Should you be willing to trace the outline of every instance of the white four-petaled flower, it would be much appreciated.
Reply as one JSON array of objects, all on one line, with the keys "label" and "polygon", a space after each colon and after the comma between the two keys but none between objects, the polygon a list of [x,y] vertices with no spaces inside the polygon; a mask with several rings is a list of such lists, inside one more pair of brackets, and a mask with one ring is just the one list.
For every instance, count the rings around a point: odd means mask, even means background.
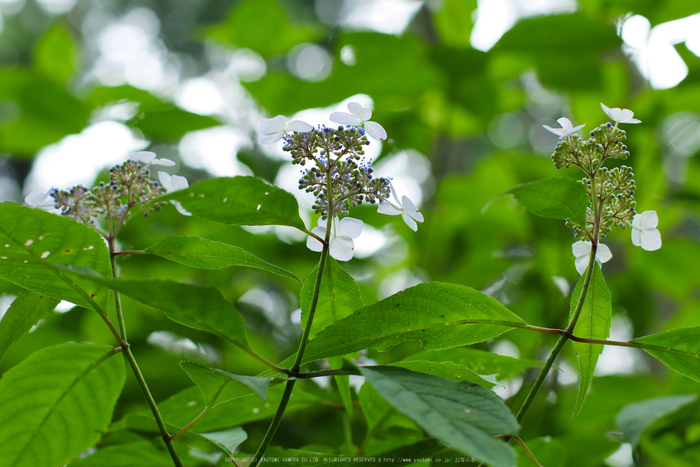
[{"label": "white four-petaled flower", "polygon": [[565,138],[583,128],[586,125],[584,124],[574,127],[571,121],[567,117],[562,117],[557,120],[561,127],[562,128],[553,128],[547,125],[543,125],[544,128],[553,133],[559,136],[560,141]]},{"label": "white four-petaled flower", "polygon": [[635,246],[639,246],[648,251],[653,251],[659,249],[662,244],[661,236],[659,231],[656,227],[658,226],[658,216],[656,211],[646,211],[642,213],[635,215],[632,222],[632,242]]},{"label": "white four-petaled flower", "polygon": [[422,223],[424,220],[422,213],[418,212],[415,205],[408,197],[404,195],[401,202],[399,200],[394,189],[393,185],[390,181],[391,193],[397,204],[396,205],[388,200],[380,200],[378,208],[378,212],[382,214],[393,215],[397,215],[401,214],[405,222],[413,231],[417,231],[417,221]]},{"label": "white four-petaled flower", "polygon": [[273,118],[265,118],[260,121],[259,130],[260,135],[258,139],[258,144],[270,144],[275,143],[282,139],[289,131],[306,133],[314,129],[310,124],[297,120],[287,122],[286,117],[280,115]]},{"label": "white four-petaled flower", "polygon": [[[339,221],[336,216],[332,222],[332,228],[329,245],[329,251],[332,257],[339,261],[348,261],[353,258],[354,250],[354,239],[360,236],[363,226],[362,220],[346,217]],[[322,238],[325,238],[327,221],[319,217],[318,224],[319,226],[312,229],[312,232]],[[313,251],[322,251],[323,244],[314,237],[308,237],[307,242],[307,247]]]},{"label": "white four-petaled flower", "polygon": [[606,114],[614,121],[617,123],[627,123],[634,124],[641,123],[641,120],[633,118],[634,112],[628,109],[614,108],[609,108],[602,103],[601,102],[601,107]]},{"label": "white four-petaled flower", "polygon": [[[581,276],[586,271],[589,261],[592,245],[590,241],[578,241],[572,245],[572,252],[576,258],[575,263],[576,270],[577,270]],[[595,260],[598,262],[599,266],[608,261],[612,258],[612,254],[609,248],[605,245],[601,243],[598,243]]]},{"label": "white four-petaled flower", "polygon": [[345,125],[363,126],[368,135],[377,140],[383,140],[387,138],[387,134],[384,128],[378,123],[369,121],[373,112],[370,109],[364,108],[357,102],[350,102],[347,106],[350,113],[342,112],[333,112],[329,118],[331,121]]},{"label": "white four-petaled flower", "polygon": [[25,198],[25,203],[32,207],[39,208],[45,210],[49,210],[54,209],[56,205],[55,200],[51,195],[53,188],[44,193],[40,192],[33,192],[28,194]]},{"label": "white four-petaled flower", "polygon": [[[170,175],[161,171],[158,174],[161,185],[168,193],[185,189],[189,187],[187,179],[184,177],[176,175]],[[180,213],[186,216],[191,216],[192,214],[185,210],[181,204],[178,201],[172,200],[170,201]]]},{"label": "white four-petaled flower", "polygon": [[161,159],[156,159],[156,154],[150,151],[140,151],[129,155],[130,159],[142,162],[146,164],[146,166],[174,166],[176,165],[174,161],[165,158]]}]

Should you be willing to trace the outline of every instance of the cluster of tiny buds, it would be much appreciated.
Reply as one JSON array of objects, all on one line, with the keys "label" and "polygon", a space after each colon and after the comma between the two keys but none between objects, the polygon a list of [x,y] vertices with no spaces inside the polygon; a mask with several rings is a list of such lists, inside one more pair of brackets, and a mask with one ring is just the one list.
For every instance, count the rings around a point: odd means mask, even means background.
[{"label": "cluster of tiny buds", "polygon": [[596,128],[588,134],[592,137],[585,141],[579,136],[574,133],[558,143],[552,155],[553,164],[557,169],[574,165],[579,167],[586,172],[594,171],[605,159],[626,159],[629,155],[627,148],[622,142],[626,139],[626,132],[608,122]]},{"label": "cluster of tiny buds", "polygon": [[[148,165],[140,161],[130,159],[120,165],[116,165],[110,169],[110,179],[108,183],[101,182],[91,190],[81,185],[73,187],[68,190],[52,189],[49,194],[55,201],[55,208],[60,209],[61,214],[87,224],[94,224],[97,217],[101,215],[105,215],[113,220],[124,221],[131,208],[144,204],[166,193],[166,189],[157,181],[151,180]],[[144,216],[148,216],[150,209],[160,210],[161,202],[145,210]]]}]

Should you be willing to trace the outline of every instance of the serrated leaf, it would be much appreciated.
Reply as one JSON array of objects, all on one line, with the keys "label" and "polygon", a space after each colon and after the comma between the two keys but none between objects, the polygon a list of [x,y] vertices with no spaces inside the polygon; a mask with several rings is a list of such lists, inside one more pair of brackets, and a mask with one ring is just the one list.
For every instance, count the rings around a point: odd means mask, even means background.
[{"label": "serrated leaf", "polygon": [[238,427],[232,429],[215,432],[203,433],[197,433],[199,434],[217,445],[227,453],[231,458],[235,449],[247,439],[247,433],[242,428]]},{"label": "serrated leaf", "polygon": [[[612,311],[611,296],[606,284],[599,266],[595,263],[595,268],[587,294],[573,333],[577,337],[600,339],[605,339],[609,337],[612,320]],[[604,346],[600,344],[592,344],[572,341],[574,350],[578,358],[580,370],[580,378],[579,389],[573,415],[574,419],[580,412],[586,399],[599,356],[603,352]],[[570,320],[577,305],[586,275],[582,275],[572,294],[570,314]]]},{"label": "serrated leaf", "polygon": [[429,282],[412,287],[362,309],[322,330],[308,345],[303,359],[305,363],[323,358],[342,355],[368,348],[376,348],[383,352],[401,343],[412,340],[420,340],[425,349],[442,349],[478,343],[500,335],[514,327],[521,326],[525,322],[493,298],[468,287],[452,284]]},{"label": "serrated leaf", "polygon": [[206,180],[197,183],[188,189],[172,193],[163,197],[158,198],[159,201],[172,200],[179,201],[187,211],[200,218],[228,225],[287,225],[306,231],[304,224],[300,217],[298,204],[293,195],[279,188],[267,184],[257,177],[240,176],[229,178],[218,178]]},{"label": "serrated leaf", "polygon": [[[332,257],[328,256],[328,260],[324,269],[318,301],[311,329],[310,338],[314,337],[319,331],[360,309],[365,307],[359,287],[355,281]],[[300,294],[300,301],[302,326],[306,326],[311,305],[319,265],[317,265],[304,282]]]},{"label": "serrated leaf", "polygon": [[35,294],[29,291],[23,291],[13,302],[5,313],[0,322],[0,364],[6,352],[12,344],[16,342],[34,326],[41,318],[54,309],[60,300],[49,297]]},{"label": "serrated leaf", "polygon": [[99,449],[96,453],[70,464],[73,467],[132,467],[136,466],[151,467],[173,467],[173,461],[168,453],[157,448],[152,443],[144,442],[133,443],[122,445],[109,446]]},{"label": "serrated leaf", "polygon": [[492,437],[498,435],[511,435],[517,433],[519,426],[515,418],[502,400],[491,391],[473,383],[452,381],[399,368],[387,367],[360,367],[360,370],[370,384],[397,410],[413,420],[434,438],[453,447],[463,453],[495,467],[515,467],[516,455],[512,448],[505,443]]},{"label": "serrated leaf", "polygon": [[404,368],[417,373],[422,373],[456,381],[468,381],[490,389],[497,385],[494,380],[483,377],[470,369],[464,365],[451,362],[438,362],[414,360],[412,361],[402,361],[389,364],[388,366]]},{"label": "serrated leaf", "polygon": [[268,386],[273,378],[265,378],[261,377],[237,375],[218,369],[209,368],[190,362],[181,362],[181,366],[192,380],[201,390],[206,404],[209,405],[216,397],[218,405],[237,397],[241,392],[241,385],[250,389],[258,395],[261,399],[266,400]]},{"label": "serrated leaf", "polygon": [[53,265],[57,264],[91,268],[103,276],[112,275],[108,249],[102,237],[94,230],[71,219],[12,203],[0,203],[0,277],[38,294],[65,300],[87,308],[93,308],[87,298],[91,298],[104,311],[109,299],[109,289],[83,278],[71,278]]},{"label": "serrated leaf", "polygon": [[700,327],[690,327],[677,329],[634,339],[631,342],[645,345],[644,350],[651,355],[656,358],[669,368],[697,382],[700,382]]},{"label": "serrated leaf", "polygon": [[244,318],[229,301],[224,298],[219,290],[211,286],[200,286],[169,281],[143,281],[109,280],[93,276],[74,268],[66,270],[97,283],[102,284],[135,300],[152,307],[164,311],[166,316],[173,321],[188,327],[212,333],[240,347],[248,348]]},{"label": "serrated leaf", "polygon": [[697,395],[684,395],[661,397],[633,403],[629,404],[622,408],[615,417],[615,421],[617,425],[622,431],[627,441],[635,448],[642,433],[655,421],[693,402],[697,399]]},{"label": "serrated leaf", "polygon": [[498,381],[508,377],[519,373],[525,369],[543,365],[543,363],[528,359],[516,359],[511,357],[495,354],[491,352],[469,348],[455,348],[444,350],[420,352],[405,358],[404,362],[416,360],[425,360],[437,362],[455,362],[453,363],[464,365],[479,375],[498,375]]},{"label": "serrated leaf", "polygon": [[111,421],[113,411],[125,380],[125,368],[122,358],[111,358],[115,353],[113,347],[87,344],[63,344],[39,350],[6,372],[0,380],[0,446],[0,458],[4,467],[43,467],[60,466],[95,444]]},{"label": "serrated leaf", "polygon": [[530,212],[538,216],[554,218],[563,220],[568,219],[581,225],[585,225],[586,217],[586,209],[589,203],[586,191],[583,185],[574,180],[566,178],[549,178],[519,185],[503,193],[513,195],[517,202]]},{"label": "serrated leaf", "polygon": [[233,266],[241,266],[261,269],[269,272],[300,281],[294,274],[261,259],[239,247],[211,240],[196,237],[178,236],[171,236],[150,247],[146,248],[145,252],[156,255],[187,266],[202,269],[221,269]]}]

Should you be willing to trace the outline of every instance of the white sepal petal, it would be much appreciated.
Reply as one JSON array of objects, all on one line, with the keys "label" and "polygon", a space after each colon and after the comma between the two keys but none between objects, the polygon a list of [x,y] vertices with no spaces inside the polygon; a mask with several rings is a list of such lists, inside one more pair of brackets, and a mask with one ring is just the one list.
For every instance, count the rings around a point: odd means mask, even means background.
[{"label": "white sepal petal", "polygon": [[596,253],[596,260],[600,263],[604,263],[608,261],[613,257],[612,253],[607,245],[599,243]]},{"label": "white sepal petal", "polygon": [[354,248],[354,244],[353,239],[347,236],[336,236],[331,239],[330,244],[330,253],[332,257],[339,261],[348,261],[353,258]]},{"label": "white sepal petal", "polygon": [[662,242],[660,232],[655,228],[653,229],[646,229],[641,232],[641,247],[645,250],[650,251],[654,251],[660,249],[662,245]]},{"label": "white sepal petal", "polygon": [[292,131],[296,132],[305,133],[313,130],[313,126],[305,122],[296,120],[289,122],[286,126],[286,131]]},{"label": "white sepal petal", "polygon": [[356,238],[360,236],[363,228],[363,222],[360,220],[348,217],[346,217],[341,220],[337,224],[335,235],[340,236],[346,236],[352,239]]},{"label": "white sepal petal", "polygon": [[361,119],[353,115],[349,114],[345,112],[333,112],[329,118],[333,122],[342,124],[343,125],[348,125],[357,126],[361,125],[362,121]]},{"label": "white sepal petal", "polygon": [[285,131],[287,119],[283,116],[280,115],[272,118],[263,118],[259,125],[259,133],[264,135],[268,135]]},{"label": "white sepal petal", "polygon": [[411,228],[415,233],[417,230],[417,224],[415,220],[405,211],[404,210],[401,214],[404,221],[410,229]]},{"label": "white sepal petal", "polygon": [[[320,241],[313,237],[309,236],[306,243],[308,248],[313,251],[318,252],[322,251],[324,245]],[[325,236],[325,231],[326,231],[325,227],[315,227],[311,232],[322,238],[326,237]]]},{"label": "white sepal petal", "polygon": [[156,159],[156,153],[149,151],[142,151],[130,154],[128,158],[130,159],[148,164]]},{"label": "white sepal petal", "polygon": [[402,213],[402,211],[393,206],[390,202],[382,200],[379,203],[377,212],[381,214],[392,215],[398,215]]},{"label": "white sepal petal", "polygon": [[379,140],[383,140],[387,139],[387,134],[384,128],[378,123],[369,121],[364,121],[364,127],[368,135],[373,138]]}]

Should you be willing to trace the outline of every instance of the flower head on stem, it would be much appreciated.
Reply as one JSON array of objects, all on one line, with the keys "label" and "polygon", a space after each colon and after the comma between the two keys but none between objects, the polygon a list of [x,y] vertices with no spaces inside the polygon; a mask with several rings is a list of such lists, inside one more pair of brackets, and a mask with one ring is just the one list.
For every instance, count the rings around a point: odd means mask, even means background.
[{"label": "flower head on stem", "polygon": [[424,220],[423,215],[417,211],[415,204],[405,195],[402,197],[402,201],[399,200],[394,189],[393,184],[389,181],[391,192],[396,204],[392,203],[388,198],[379,202],[378,211],[380,213],[390,215],[397,215],[401,214],[405,223],[414,231],[417,231],[417,221],[422,223]]},{"label": "flower head on stem", "polygon": [[331,121],[345,125],[350,125],[364,128],[369,136],[378,140],[384,140],[387,138],[387,134],[383,127],[378,123],[369,121],[372,115],[372,111],[370,109],[364,108],[357,102],[350,102],[347,107],[350,113],[342,112],[333,112],[330,117]]},{"label": "flower head on stem", "polygon": [[[588,241],[578,241],[572,245],[572,251],[574,256],[576,257],[575,262],[575,266],[580,275],[583,275],[587,268],[592,247],[592,243]],[[612,258],[612,254],[609,248],[605,244],[599,243],[598,244],[595,258],[600,266]]]},{"label": "flower head on stem", "polygon": [[641,120],[633,118],[634,112],[628,109],[614,108],[609,108],[602,103],[601,104],[601,108],[612,120],[616,122],[616,126],[620,123],[625,123],[634,124],[641,123]]},{"label": "flower head on stem", "polygon": [[558,135],[560,140],[564,139],[581,129],[586,125],[584,124],[574,127],[570,120],[565,117],[561,117],[556,121],[560,124],[561,128],[553,128],[547,125],[543,125],[543,127],[552,133]]},{"label": "flower head on stem", "polygon": [[636,246],[641,246],[644,250],[651,251],[658,250],[662,245],[661,235],[657,228],[658,224],[658,216],[656,211],[646,211],[642,213],[635,215],[632,221],[632,243]]}]

